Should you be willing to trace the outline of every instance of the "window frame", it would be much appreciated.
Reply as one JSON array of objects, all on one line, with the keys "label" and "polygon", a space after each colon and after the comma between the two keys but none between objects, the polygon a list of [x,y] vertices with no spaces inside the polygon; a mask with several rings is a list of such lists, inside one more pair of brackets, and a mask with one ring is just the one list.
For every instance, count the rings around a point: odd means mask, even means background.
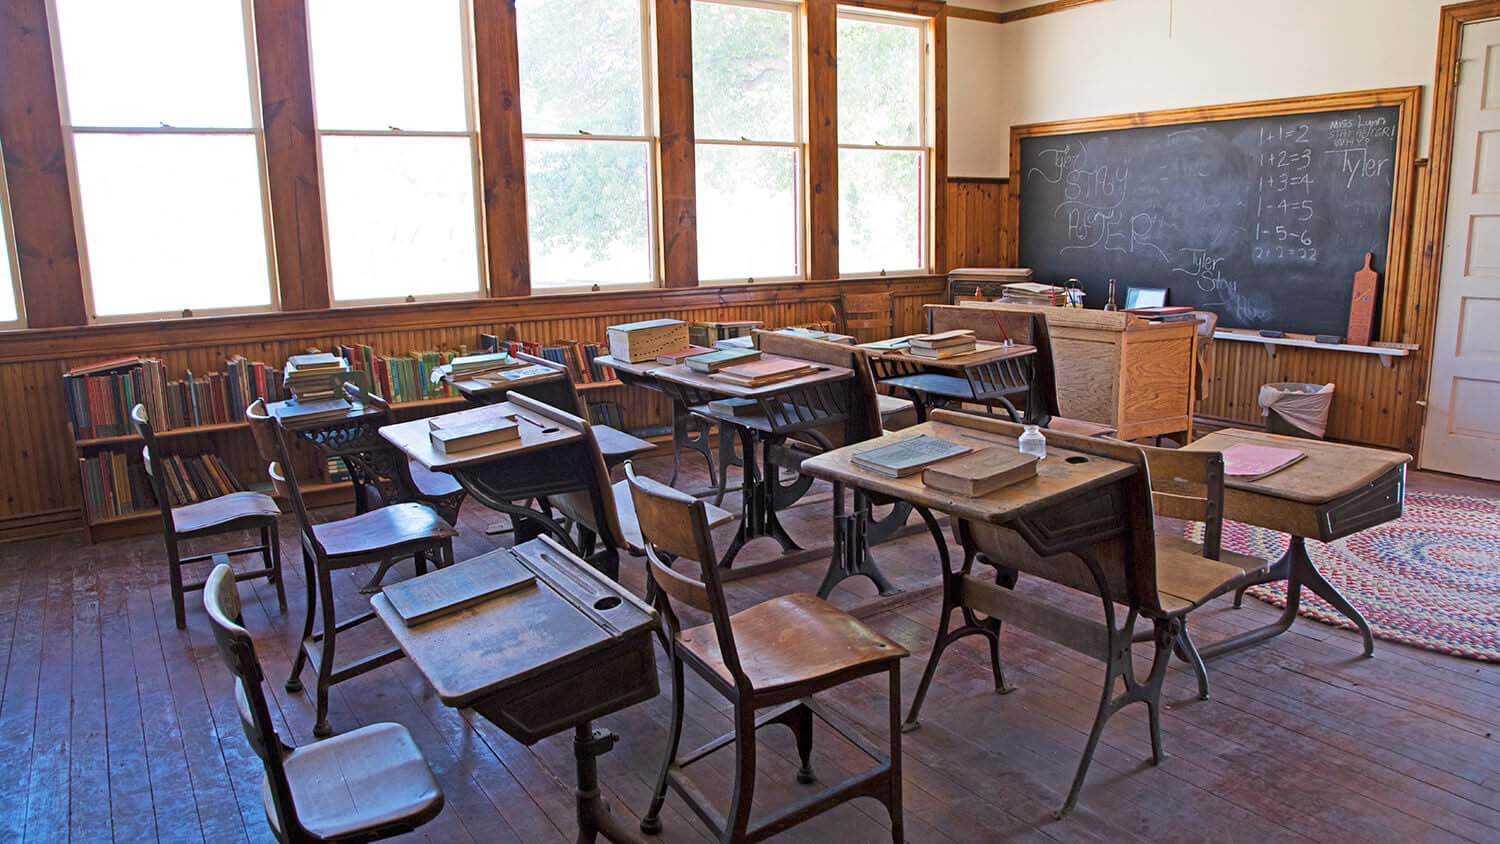
[{"label": "window frame", "polygon": [[690,0],[690,2],[742,7],[787,13],[791,17],[792,109],[793,138],[789,141],[770,141],[705,139],[694,130],[695,165],[697,148],[703,146],[786,149],[793,152],[793,179],[796,274],[777,276],[709,278],[699,274],[698,286],[717,287],[769,283],[802,281],[807,278],[809,259],[807,252],[807,203],[805,193],[807,150],[807,120],[810,110],[807,106],[805,69],[807,50],[805,27],[801,12],[802,0]]},{"label": "window frame", "polygon": [[[91,324],[121,323],[175,318],[221,316],[275,312],[280,310],[280,288],[269,189],[268,163],[260,87],[259,62],[254,26],[253,0],[240,0],[244,51],[246,60],[250,119],[248,128],[183,128],[167,126],[78,126],[72,121],[62,49],[57,0],[45,0],[49,23],[48,27],[73,221],[87,321]],[[97,313],[74,138],[80,134],[131,136],[171,135],[182,136],[250,136],[255,143],[269,301],[266,305],[142,312],[101,316]]]},{"label": "window frame", "polygon": [[[908,26],[920,34],[919,89],[919,146],[846,143],[840,136],[835,154],[847,150],[901,152],[919,152],[920,191],[918,205],[921,266],[862,270],[847,273],[840,270],[838,277],[854,279],[923,274],[929,274],[934,263],[933,246],[933,215],[935,191],[942,188],[935,184],[933,166],[936,156],[934,127],[935,83],[933,18],[839,4],[836,15],[838,20],[846,19],[878,24]],[[836,113],[834,117],[836,129],[838,118]]]},{"label": "window frame", "polygon": [[[533,271],[530,296],[651,289],[664,289],[662,246],[660,156],[660,124],[658,102],[659,83],[653,0],[636,0],[640,25],[642,76],[642,136],[587,133],[584,129],[574,133],[527,132],[524,108],[521,113],[523,161],[522,174],[529,181],[524,151],[532,140],[578,142],[598,141],[646,143],[646,181],[648,278],[642,281],[620,282],[583,281],[559,285],[539,284]],[[534,257],[529,233],[531,226],[530,207],[527,203],[528,255],[534,268]],[[518,64],[517,100],[521,99],[525,72]],[[518,62],[520,36],[517,32]],[[532,188],[528,185],[528,200]]]},{"label": "window frame", "polygon": [[15,306],[16,318],[12,320],[0,320],[0,331],[6,331],[26,328],[26,314],[19,262],[19,253],[15,238],[15,232],[9,190],[4,167],[0,165],[0,249],[4,249],[4,257],[10,270],[11,290]]},{"label": "window frame", "polygon": [[[381,130],[347,129],[323,129],[317,119],[315,68],[311,14],[304,3],[303,10],[308,38],[306,47],[309,78],[309,97],[312,102],[313,125],[320,192],[320,221],[323,237],[330,306],[335,308],[427,302],[471,300],[486,297],[491,289],[485,221],[483,175],[481,167],[475,52],[476,48],[472,4],[467,0],[447,0],[457,3],[460,9],[462,59],[464,83],[465,130],[404,130],[396,128]],[[476,286],[470,290],[436,294],[416,294],[376,297],[339,298],[336,293],[329,221],[323,146],[323,137],[380,138],[407,138],[428,137],[463,138],[468,140],[475,233]]]}]

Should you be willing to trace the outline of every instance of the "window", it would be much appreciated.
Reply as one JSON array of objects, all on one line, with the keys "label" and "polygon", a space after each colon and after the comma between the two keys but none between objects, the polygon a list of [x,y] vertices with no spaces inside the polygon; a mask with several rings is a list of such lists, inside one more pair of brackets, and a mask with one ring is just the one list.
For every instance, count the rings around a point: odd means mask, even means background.
[{"label": "window", "polygon": [[927,265],[928,189],[926,23],[915,19],[840,11],[837,36],[840,215],[839,219],[840,273],[849,274],[921,269]]},{"label": "window", "polygon": [[698,252],[699,274],[702,279],[730,280],[801,277],[801,117],[799,111],[800,36],[795,3],[695,0],[692,7]]},{"label": "window", "polygon": [[461,0],[308,0],[309,34],[332,294],[336,303],[477,295],[483,291],[476,132],[470,69],[471,44],[466,3]]},{"label": "window", "polygon": [[90,307],[95,318],[265,309],[274,304],[258,103],[250,61],[249,0],[159,0],[150,4],[122,3],[117,0],[54,0],[60,88]]},{"label": "window", "polygon": [[22,304],[19,283],[19,273],[14,245],[9,196],[5,181],[4,167],[0,165],[0,330],[21,327]]},{"label": "window", "polygon": [[516,0],[532,289],[655,283],[657,273],[654,240],[654,145],[644,37],[645,0]]}]

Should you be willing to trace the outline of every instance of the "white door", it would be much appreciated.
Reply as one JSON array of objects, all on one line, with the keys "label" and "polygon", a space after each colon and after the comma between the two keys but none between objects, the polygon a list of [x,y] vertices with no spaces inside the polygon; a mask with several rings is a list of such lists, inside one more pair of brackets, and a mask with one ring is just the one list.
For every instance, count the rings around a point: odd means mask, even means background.
[{"label": "white door", "polygon": [[1461,65],[1454,126],[1453,160],[1427,414],[1420,462],[1424,468],[1489,479],[1500,479],[1500,19],[1463,27]]}]

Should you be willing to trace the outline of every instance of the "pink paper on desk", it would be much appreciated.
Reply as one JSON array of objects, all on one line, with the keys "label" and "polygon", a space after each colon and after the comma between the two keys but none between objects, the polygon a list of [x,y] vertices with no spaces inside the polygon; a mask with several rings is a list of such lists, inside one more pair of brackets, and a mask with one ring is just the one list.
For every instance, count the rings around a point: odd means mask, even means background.
[{"label": "pink paper on desk", "polygon": [[1257,479],[1271,474],[1296,462],[1306,456],[1303,452],[1293,449],[1238,443],[1223,450],[1225,475],[1240,478]]}]

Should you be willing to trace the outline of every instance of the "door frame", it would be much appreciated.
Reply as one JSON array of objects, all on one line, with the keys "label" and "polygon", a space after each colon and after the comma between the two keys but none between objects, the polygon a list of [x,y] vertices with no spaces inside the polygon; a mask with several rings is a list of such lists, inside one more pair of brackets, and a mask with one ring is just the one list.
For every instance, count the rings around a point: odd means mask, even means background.
[{"label": "door frame", "polygon": [[1407,429],[1416,448],[1417,466],[1421,465],[1420,451],[1426,423],[1426,410],[1436,356],[1435,337],[1443,255],[1442,244],[1447,223],[1457,101],[1456,97],[1462,32],[1464,25],[1500,18],[1500,0],[1473,0],[1443,7],[1440,12],[1435,79],[1432,87],[1433,119],[1424,206],[1416,210],[1423,229],[1414,240],[1420,247],[1412,278],[1408,280],[1408,304],[1406,316],[1415,322],[1404,327],[1412,342],[1417,343],[1426,359],[1420,371],[1416,392],[1421,401],[1411,403],[1412,412]]}]

